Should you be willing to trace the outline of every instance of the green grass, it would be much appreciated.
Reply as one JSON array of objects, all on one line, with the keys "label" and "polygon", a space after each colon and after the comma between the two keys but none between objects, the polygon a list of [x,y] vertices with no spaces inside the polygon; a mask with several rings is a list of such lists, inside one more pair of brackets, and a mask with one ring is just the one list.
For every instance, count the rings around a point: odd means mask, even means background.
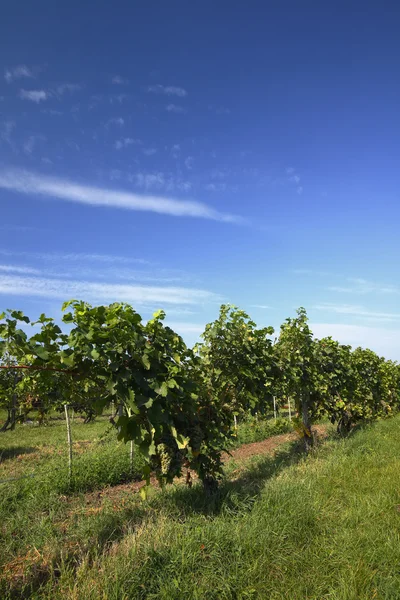
[{"label": "green grass", "polygon": [[261,441],[278,434],[286,433],[292,430],[291,424],[288,420],[283,418],[273,419],[257,419],[253,417],[250,417],[239,423],[237,435],[234,446],[239,446],[244,444]]},{"label": "green grass", "polygon": [[[59,547],[73,542],[79,544],[80,551],[86,548],[101,550],[108,544],[110,536],[122,535],[126,530],[125,520],[129,523],[130,515],[143,512],[135,497],[132,505],[132,494],[127,498],[128,512],[123,511],[116,514],[115,505],[101,507],[101,516],[94,512],[94,519],[90,518],[93,499],[87,500],[85,493],[95,491],[100,497],[105,487],[140,479],[143,465],[143,460],[135,449],[132,470],[129,457],[129,445],[117,441],[115,430],[109,425],[107,417],[98,418],[94,423],[84,425],[81,418],[75,418],[72,424],[73,452],[73,477],[71,483],[68,477],[67,448],[65,420],[53,416],[45,426],[29,425],[17,425],[15,430],[0,434],[0,564],[9,564],[17,557],[26,557],[25,565],[29,565],[30,549],[46,548],[54,559],[58,554]],[[238,446],[243,440],[254,441],[282,429],[282,425],[259,421],[256,426],[251,419],[239,426],[238,437],[234,445]],[[63,535],[63,524],[67,521],[67,535]],[[121,497],[117,497],[117,503],[121,503]]]},{"label": "green grass", "polygon": [[197,484],[191,489],[175,485],[160,493],[154,492],[145,503],[125,489],[95,499],[81,493],[65,498],[49,487],[35,490],[31,480],[23,480],[3,491],[0,505],[1,551],[5,567],[0,592],[1,598],[92,599],[237,600],[241,599],[336,600],[398,600],[400,596],[400,485],[400,420],[399,416],[355,432],[346,440],[330,439],[306,459],[295,444],[285,444],[276,455],[228,462],[226,476],[216,497],[206,497]]},{"label": "green grass", "polygon": [[133,469],[131,469],[129,457],[129,446],[121,442],[117,442],[115,430],[109,425],[107,418],[103,417],[94,422],[86,425],[77,417],[72,424],[73,454],[73,473],[72,486],[68,480],[67,446],[65,420],[50,420],[47,426],[20,425],[13,431],[9,431],[0,434],[0,481],[24,477],[33,478],[36,486],[45,486],[55,492],[64,493],[71,491],[85,491],[107,485],[114,485],[130,479],[140,477],[143,462],[137,452],[134,458]]}]

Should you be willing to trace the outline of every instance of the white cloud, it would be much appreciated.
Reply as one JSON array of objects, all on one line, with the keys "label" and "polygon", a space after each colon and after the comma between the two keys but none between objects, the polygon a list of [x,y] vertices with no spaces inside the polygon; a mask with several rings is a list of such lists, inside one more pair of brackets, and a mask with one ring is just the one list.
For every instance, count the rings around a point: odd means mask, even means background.
[{"label": "white cloud", "polygon": [[24,296],[29,297],[43,297],[64,300],[71,298],[76,298],[91,302],[109,302],[116,301],[140,304],[147,303],[163,305],[168,304],[195,304],[218,300],[219,296],[209,291],[197,289],[180,287],[149,286],[137,285],[128,285],[79,281],[33,277],[10,276],[0,274],[0,294]]},{"label": "white cloud", "polygon": [[208,104],[208,109],[218,115],[227,115],[231,114],[231,110],[229,108],[222,106],[217,106],[210,104],[209,106]]},{"label": "white cloud", "polygon": [[327,271],[322,271],[306,268],[299,268],[291,270],[291,273],[298,275],[305,275],[323,277],[332,276],[332,273],[331,273]]},{"label": "white cloud", "polygon": [[139,172],[130,177],[130,181],[142,188],[146,190],[163,190],[167,192],[172,192],[176,190],[187,192],[191,190],[192,186],[191,182],[174,177],[171,173],[167,174],[162,172],[144,173]]},{"label": "white cloud", "polygon": [[120,150],[127,147],[131,145],[138,145],[142,143],[141,140],[132,138],[123,138],[121,139],[116,141],[114,145],[117,150]]},{"label": "white cloud", "polygon": [[27,154],[32,154],[34,148],[35,142],[35,138],[34,136],[30,136],[24,143],[23,145],[23,149],[26,155]]},{"label": "white cloud", "polygon": [[229,173],[228,169],[220,169],[216,168],[211,170],[211,178],[215,180],[216,179],[224,179],[228,177],[230,173]]},{"label": "white cloud", "polygon": [[123,118],[122,117],[118,117],[116,118],[112,118],[107,121],[106,126],[107,127],[111,125],[123,126],[125,122]]},{"label": "white cloud", "polygon": [[122,77],[118,75],[115,75],[112,79],[112,83],[118,85],[124,85],[129,83],[129,80]]},{"label": "white cloud", "polygon": [[188,156],[185,160],[184,162],[185,166],[188,170],[192,170],[193,166],[193,158],[192,156]]},{"label": "white cloud", "polygon": [[241,218],[230,214],[222,213],[203,203],[191,200],[183,201],[172,198],[152,195],[141,195],[135,193],[83,185],[64,179],[36,174],[28,171],[12,169],[3,169],[0,173],[0,188],[30,195],[40,195],[80,204],[137,211],[144,211],[175,216],[182,216],[202,218],[226,222],[244,222]]},{"label": "white cloud", "polygon": [[156,85],[152,85],[147,88],[149,92],[171,96],[183,97],[187,96],[187,91],[181,87],[173,86],[166,86],[158,84]]},{"label": "white cloud", "polygon": [[315,337],[320,338],[330,336],[343,344],[350,345],[354,348],[359,346],[372,349],[380,355],[393,360],[400,360],[400,329],[387,329],[380,327],[373,327],[332,323],[310,323],[311,330],[313,331]]},{"label": "white cloud", "polygon": [[181,148],[179,144],[174,144],[171,149],[171,153],[173,158],[178,158],[180,154]]},{"label": "white cloud", "polygon": [[151,156],[157,153],[157,149],[153,148],[148,148],[143,150],[143,154],[147,156]]},{"label": "white cloud", "polygon": [[166,111],[178,114],[183,114],[187,112],[185,108],[179,105],[177,105],[170,103],[172,104],[168,104],[165,108]]},{"label": "white cloud", "polygon": [[400,294],[400,288],[391,284],[386,284],[369,281],[361,278],[348,278],[347,281],[352,285],[348,286],[331,286],[327,288],[327,290],[341,293],[362,294],[374,293],[385,294]]},{"label": "white cloud", "polygon": [[46,140],[45,136],[40,135],[36,135],[38,136],[29,136],[25,141],[23,144],[23,150],[25,154],[30,155],[33,153],[34,149],[38,142],[42,142]]},{"label": "white cloud", "polygon": [[367,309],[363,306],[344,304],[338,304],[324,303],[313,306],[314,309],[319,311],[332,312],[337,314],[348,315],[380,321],[393,321],[400,320],[400,313],[396,313],[376,311]]},{"label": "white cloud", "polygon": [[0,264],[0,271],[3,272],[7,272],[23,274],[27,274],[36,275],[40,273],[41,272],[37,269],[29,267],[23,266],[12,265],[8,265]]},{"label": "white cloud", "polygon": [[56,261],[65,262],[76,262],[80,263],[84,261],[89,262],[98,262],[112,265],[117,264],[127,264],[132,263],[147,264],[151,264],[149,261],[139,258],[115,255],[111,255],[82,253],[43,253],[19,251],[12,251],[4,249],[0,249],[0,255],[7,256],[17,256],[29,258],[42,261],[48,261],[52,262]]},{"label": "white cloud", "polygon": [[257,304],[254,304],[250,305],[250,307],[262,309],[271,309],[271,306],[267,305]]},{"label": "white cloud", "polygon": [[166,185],[166,179],[162,171],[157,173],[137,173],[135,177],[137,185],[147,190],[152,189],[163,189]]},{"label": "white cloud", "polygon": [[303,187],[304,186],[300,185],[301,179],[299,175],[296,172],[295,168],[291,167],[287,167],[286,170],[286,174],[287,172],[289,182],[295,184],[297,194],[301,195],[303,191]]},{"label": "white cloud", "polygon": [[41,101],[45,101],[49,98],[49,94],[47,91],[43,90],[29,90],[21,89],[20,92],[19,97],[22,99],[26,99],[36,103],[40,103]]},{"label": "white cloud", "polygon": [[208,191],[215,192],[225,192],[227,188],[227,184],[223,182],[219,183],[210,183],[205,185],[205,189]]},{"label": "white cloud", "polygon": [[113,104],[117,102],[117,103],[122,104],[125,100],[129,98],[129,96],[130,95],[122,93],[124,94],[115,94],[111,95],[108,97],[110,104]]},{"label": "white cloud", "polygon": [[178,181],[176,184],[177,189],[178,189],[181,191],[187,192],[191,190],[192,188],[192,183],[188,181]]},{"label": "white cloud", "polygon": [[173,322],[168,320],[164,323],[179,334],[183,336],[186,334],[192,334],[194,333],[199,335],[205,331],[205,325],[195,323],[185,322]]},{"label": "white cloud", "polygon": [[14,130],[15,126],[15,121],[10,120],[6,120],[8,121],[4,121],[1,125],[0,132],[0,139],[5,142],[6,142],[11,145],[12,145],[11,138],[12,131]]},{"label": "white cloud", "polygon": [[65,83],[58,85],[55,89],[56,94],[60,96],[61,96],[68,92],[69,93],[73,93],[80,90],[81,86],[78,84]]},{"label": "white cloud", "polygon": [[61,111],[54,109],[42,109],[41,112],[45,114],[49,114],[53,116],[62,116],[64,113]]},{"label": "white cloud", "polygon": [[17,79],[24,78],[34,78],[35,76],[33,70],[29,68],[25,65],[20,65],[15,67],[7,69],[5,71],[4,77],[7,83],[11,83],[13,81]]},{"label": "white cloud", "polygon": [[[67,83],[62,83],[53,89],[43,90],[45,89],[37,90],[29,90],[21,89],[19,94],[19,98],[29,100],[36,103],[40,103],[41,101],[45,101],[52,97],[57,97],[58,99],[66,93],[70,93],[71,94],[81,89],[81,86],[77,84]],[[56,115],[56,110],[52,113]]]}]

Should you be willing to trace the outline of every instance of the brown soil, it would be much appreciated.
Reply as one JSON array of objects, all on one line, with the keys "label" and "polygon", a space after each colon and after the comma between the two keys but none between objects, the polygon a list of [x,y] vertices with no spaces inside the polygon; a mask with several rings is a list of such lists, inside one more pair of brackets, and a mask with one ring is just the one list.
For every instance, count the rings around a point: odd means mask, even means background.
[{"label": "brown soil", "polygon": [[[275,449],[283,444],[293,441],[298,440],[298,435],[294,432],[274,436],[260,442],[245,444],[234,450],[229,455],[225,455],[223,459],[235,459],[239,460],[248,458],[255,455],[267,454],[272,453]],[[317,425],[313,427],[313,431],[316,435],[317,438],[321,438],[326,437],[327,434],[325,425]]]},{"label": "brown soil", "polygon": [[[227,463],[231,460],[245,460],[257,455],[273,454],[275,450],[284,444],[298,440],[298,435],[294,432],[292,432],[271,437],[260,442],[245,444],[234,450],[229,454],[225,453],[222,460]],[[136,481],[110,487],[106,487],[100,491],[92,492],[85,494],[85,501],[87,508],[85,512],[98,512],[95,507],[99,507],[105,499],[112,503],[119,501],[115,506],[116,510],[120,507],[121,511],[124,507],[121,498],[139,492],[145,485],[145,481]],[[312,428],[318,440],[327,436],[327,428],[323,425],[316,425]],[[156,477],[152,476],[150,480],[151,485],[156,488],[159,487]],[[186,479],[186,469],[183,476],[178,480],[178,484],[184,484]],[[192,480],[196,480],[196,475],[191,471],[191,476]],[[63,497],[64,501],[68,501],[67,497]]]}]

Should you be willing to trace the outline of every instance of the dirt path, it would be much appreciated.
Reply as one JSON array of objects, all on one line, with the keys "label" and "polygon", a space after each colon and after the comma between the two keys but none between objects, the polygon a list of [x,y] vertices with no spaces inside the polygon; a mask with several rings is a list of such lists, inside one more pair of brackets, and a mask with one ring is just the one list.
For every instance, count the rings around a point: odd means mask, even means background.
[{"label": "dirt path", "polygon": [[[278,447],[286,443],[299,439],[297,434],[294,432],[283,434],[270,437],[260,442],[245,444],[234,450],[228,455],[224,455],[224,461],[232,459],[246,459],[255,455],[270,454]],[[326,437],[326,426],[322,425],[317,425],[312,427],[313,429],[319,439]]]},{"label": "dirt path", "polygon": [[[257,455],[262,455],[273,454],[277,448],[285,444],[299,439],[295,432],[273,436],[260,442],[245,444],[234,450],[229,454],[225,453],[223,456],[223,462],[226,463],[232,460],[245,460]],[[85,501],[86,505],[92,507],[86,510],[89,512],[97,512],[104,500],[113,501],[121,500],[121,497],[130,494],[139,492],[145,485],[145,481],[137,481],[104,488],[100,491],[92,492],[85,494]],[[312,427],[319,440],[327,436],[327,427],[323,425],[319,425]],[[158,480],[153,476],[150,480],[152,486],[158,487]],[[177,483],[185,484],[186,472],[184,475]],[[195,474],[191,473],[192,479],[196,479]]]}]

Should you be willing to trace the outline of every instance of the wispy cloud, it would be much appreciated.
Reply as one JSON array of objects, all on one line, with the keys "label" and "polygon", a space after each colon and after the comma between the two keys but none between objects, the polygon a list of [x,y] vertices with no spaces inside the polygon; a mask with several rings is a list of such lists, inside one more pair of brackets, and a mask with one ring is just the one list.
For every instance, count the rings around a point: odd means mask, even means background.
[{"label": "wispy cloud", "polygon": [[38,269],[26,266],[10,265],[8,265],[0,264],[0,272],[8,272],[22,274],[26,274],[37,275],[41,273]]},{"label": "wispy cloud", "polygon": [[24,141],[23,146],[23,150],[25,154],[30,155],[32,154],[34,150],[38,143],[43,142],[46,140],[45,136],[39,135],[34,135],[30,136]]},{"label": "wispy cloud", "polygon": [[34,70],[24,65],[19,65],[12,68],[5,69],[4,77],[7,83],[11,83],[15,80],[23,78],[35,78]]},{"label": "wispy cloud", "polygon": [[303,188],[301,184],[301,178],[293,167],[287,167],[286,169],[286,173],[288,177],[289,182],[293,183],[296,187],[296,192],[300,195],[302,194],[303,190]]},{"label": "wispy cloud", "polygon": [[117,117],[109,119],[106,123],[105,126],[108,127],[111,125],[115,125],[121,127],[124,125],[125,121],[122,117]]},{"label": "wispy cloud", "polygon": [[227,115],[231,114],[231,110],[229,108],[221,106],[217,106],[210,104],[208,106],[208,110],[218,115]]},{"label": "wispy cloud", "polygon": [[114,145],[114,147],[118,150],[120,150],[127,147],[131,145],[139,145],[142,143],[141,140],[128,137],[124,138],[122,138],[116,141]]},{"label": "wispy cloud", "polygon": [[13,169],[5,169],[0,171],[0,188],[29,195],[38,195],[80,204],[137,211],[145,211],[174,216],[202,218],[226,222],[244,222],[240,217],[221,212],[203,203],[191,200],[183,201],[172,198],[152,195],[142,195],[130,192],[97,187],[87,186],[64,179],[36,174],[28,171]]},{"label": "wispy cloud", "polygon": [[183,180],[170,173],[156,172],[149,173],[143,172],[139,172],[130,177],[130,181],[134,183],[139,187],[145,189],[146,191],[153,190],[162,190],[169,193],[178,190],[182,192],[189,192],[192,188],[192,183],[189,181]]},{"label": "wispy cloud", "polygon": [[166,104],[165,110],[168,112],[179,114],[183,114],[187,112],[186,108],[182,107],[182,106],[171,103],[167,105]]},{"label": "wispy cloud", "polygon": [[118,85],[125,85],[129,83],[129,80],[118,75],[116,75],[112,77],[112,83]]},{"label": "wispy cloud", "polygon": [[176,144],[172,146],[171,150],[171,154],[173,158],[178,158],[180,155],[181,148],[179,144]]},{"label": "wispy cloud", "polygon": [[131,257],[126,256],[90,253],[57,253],[53,252],[49,253],[44,253],[20,251],[12,251],[5,249],[0,249],[0,255],[12,257],[16,257],[17,256],[31,259],[50,262],[76,262],[80,263],[85,262],[98,262],[110,265],[136,263],[147,265],[151,264],[149,261],[141,258]]},{"label": "wispy cloud", "polygon": [[185,166],[188,170],[192,170],[193,166],[193,162],[194,160],[192,156],[188,156],[185,160],[184,162]]},{"label": "wispy cloud", "polygon": [[205,324],[192,323],[188,322],[184,322],[170,321],[166,320],[166,325],[168,326],[182,336],[186,334],[198,334],[198,336],[205,331]]},{"label": "wispy cloud", "polygon": [[166,86],[158,84],[147,87],[148,91],[153,93],[162,94],[169,96],[185,97],[187,96],[187,92],[184,88],[175,86]]},{"label": "wispy cloud", "polygon": [[362,306],[345,304],[322,303],[313,306],[313,309],[321,311],[334,313],[344,315],[348,315],[380,321],[395,321],[400,320],[400,313],[384,312],[366,309],[366,308]]},{"label": "wispy cloud", "polygon": [[146,148],[148,149],[143,149],[143,154],[147,156],[151,156],[157,153],[157,149],[153,148]]},{"label": "wispy cloud", "polygon": [[371,348],[380,355],[393,360],[400,360],[400,329],[386,329],[382,327],[372,327],[360,325],[356,325],[332,323],[315,323],[311,322],[310,325],[315,337],[320,338],[330,336],[342,343],[350,345],[355,348],[356,347]]},{"label": "wispy cloud", "polygon": [[253,304],[249,306],[253,308],[264,309],[271,309],[271,306],[267,305],[257,304]]},{"label": "wispy cloud", "polygon": [[227,184],[224,182],[218,182],[214,183],[210,183],[204,186],[207,191],[216,192],[225,192],[227,189]]},{"label": "wispy cloud", "polygon": [[53,97],[60,98],[67,93],[71,94],[81,89],[81,85],[70,83],[62,83],[54,88],[50,89],[31,90],[21,89],[19,95],[20,99],[28,100],[37,103],[43,102]]},{"label": "wispy cloud", "polygon": [[61,116],[64,114],[63,111],[58,110],[54,109],[43,109],[40,111],[44,114],[49,114],[53,116]]},{"label": "wispy cloud", "polygon": [[360,294],[378,293],[381,294],[400,294],[400,288],[391,284],[385,284],[374,282],[359,278],[347,278],[347,282],[351,284],[347,286],[331,286],[327,288],[328,290],[341,293]]},{"label": "wispy cloud", "polygon": [[110,104],[114,104],[116,103],[121,104],[131,96],[128,94],[123,93],[121,94],[112,94],[108,96],[108,100]]},{"label": "wispy cloud", "polygon": [[92,302],[104,302],[119,301],[140,304],[146,303],[163,305],[168,304],[196,304],[219,300],[219,296],[206,290],[180,287],[112,284],[87,281],[76,281],[38,277],[9,276],[0,274],[0,294],[15,295],[27,297],[36,296],[64,300],[70,298],[77,298]]},{"label": "wispy cloud", "polygon": [[11,135],[16,125],[15,121],[11,120],[7,120],[2,123],[0,129],[0,140],[5,142],[10,145],[13,146],[11,138]]},{"label": "wispy cloud", "polygon": [[291,273],[298,275],[303,275],[316,276],[321,277],[332,276],[332,273],[325,271],[316,270],[308,268],[299,268],[291,270]]},{"label": "wispy cloud", "polygon": [[71,94],[82,89],[82,86],[78,84],[72,83],[62,83],[55,88],[55,92],[58,96],[62,96],[66,93],[70,93]]},{"label": "wispy cloud", "polygon": [[19,95],[20,99],[24,99],[37,103],[41,103],[39,102],[46,101],[49,97],[49,93],[46,91],[42,89],[43,90],[29,90],[21,89]]}]

